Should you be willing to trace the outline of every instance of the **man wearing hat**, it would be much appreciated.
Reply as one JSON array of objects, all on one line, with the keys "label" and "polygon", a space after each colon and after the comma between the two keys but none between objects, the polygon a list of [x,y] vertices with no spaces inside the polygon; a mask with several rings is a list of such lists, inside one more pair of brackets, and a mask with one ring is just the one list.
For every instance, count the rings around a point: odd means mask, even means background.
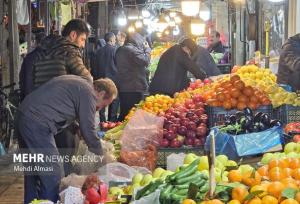
[{"label": "man wearing hat", "polygon": [[195,42],[191,39],[187,38],[180,43],[173,46],[166,51],[161,57],[159,61],[157,69],[150,85],[149,90],[150,94],[164,94],[172,96],[177,92],[187,88],[189,84],[189,80],[187,74],[188,71],[192,73],[196,79],[202,79],[206,78],[206,73],[201,69],[192,61],[191,57],[197,51],[197,46]]}]

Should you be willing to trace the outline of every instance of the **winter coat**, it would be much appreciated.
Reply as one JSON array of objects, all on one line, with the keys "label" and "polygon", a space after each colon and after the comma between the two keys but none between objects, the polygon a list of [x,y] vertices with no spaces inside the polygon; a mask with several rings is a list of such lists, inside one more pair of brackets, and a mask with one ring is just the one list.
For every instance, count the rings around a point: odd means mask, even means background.
[{"label": "winter coat", "polygon": [[33,75],[34,87],[36,88],[51,79],[57,76],[69,74],[77,75],[82,77],[86,79],[92,83],[92,78],[90,73],[85,66],[82,59],[80,48],[63,37],[59,36],[50,35],[44,39],[41,43],[41,47],[42,51],[39,53],[39,57],[36,63],[34,63],[33,71]]},{"label": "winter coat", "polygon": [[150,84],[149,91],[152,94],[160,93],[169,95],[173,95],[174,93],[182,90],[188,87],[190,81],[187,76],[188,71],[192,73],[196,78],[202,79],[206,78],[206,73],[198,66],[192,60],[182,49],[180,45],[175,45],[168,49],[161,57],[158,64],[157,69],[152,80]]},{"label": "winter coat", "polygon": [[279,67],[277,79],[277,82],[281,84],[286,84],[290,85],[293,89],[294,90],[300,90],[300,33],[288,39],[286,43],[283,45],[281,54],[280,55],[279,63]]},{"label": "winter coat", "polygon": [[25,97],[25,96],[32,92],[34,90],[33,77],[33,66],[37,59],[38,59],[39,55],[38,53],[42,51],[40,47],[37,47],[31,52],[26,55],[22,63],[21,69],[19,74],[20,96],[22,102]]},{"label": "winter coat", "polygon": [[104,78],[106,77],[112,79],[115,83],[116,79],[117,69],[115,63],[115,59],[116,47],[113,46],[109,44],[106,44],[105,46],[101,48],[96,51],[95,66],[92,71],[92,76],[93,74],[94,79]]},{"label": "winter coat", "polygon": [[225,53],[225,49],[224,46],[223,46],[221,41],[219,41],[219,42],[211,44],[208,48],[207,48],[210,53],[212,52],[219,53]]},{"label": "winter coat", "polygon": [[116,54],[116,64],[118,73],[116,78],[117,80],[117,84],[119,92],[138,92],[143,93],[148,90],[148,86],[146,78],[147,72],[147,68],[150,62],[150,55],[151,49],[144,45],[145,41],[143,37],[137,33],[128,35],[124,45],[118,48]]},{"label": "winter coat", "polygon": [[219,69],[216,65],[212,57],[208,51],[204,48],[200,46],[198,46],[197,50],[193,56],[192,58],[194,62],[198,65],[198,67],[206,72],[207,76],[216,76],[221,74],[221,73]]}]

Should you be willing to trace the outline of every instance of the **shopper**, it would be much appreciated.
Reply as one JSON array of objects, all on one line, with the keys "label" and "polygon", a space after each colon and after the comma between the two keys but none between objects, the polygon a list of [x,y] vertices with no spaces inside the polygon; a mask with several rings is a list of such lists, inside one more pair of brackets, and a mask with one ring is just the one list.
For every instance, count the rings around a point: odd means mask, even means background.
[{"label": "shopper", "polygon": [[33,66],[34,62],[38,59],[39,54],[38,53],[42,51],[41,47],[40,46],[41,41],[46,37],[46,34],[44,32],[40,32],[40,33],[35,34],[35,49],[26,55],[24,59],[23,60],[21,68],[19,75],[20,87],[20,99],[22,102],[26,95],[33,91],[34,87],[33,86],[33,75],[32,77],[33,70]]},{"label": "shopper", "polygon": [[220,70],[219,69],[215,63],[212,57],[208,51],[204,48],[200,46],[197,46],[197,48],[192,58],[199,68],[206,72],[207,76],[216,76],[221,74]]},{"label": "shopper", "polygon": [[125,42],[126,38],[126,33],[122,32],[118,30],[113,30],[115,31],[111,31],[115,34],[117,40],[116,44],[117,48],[123,46]]},{"label": "shopper", "polygon": [[124,46],[119,47],[116,53],[116,63],[118,71],[117,76],[117,81],[119,93],[120,103],[120,111],[119,120],[123,121],[125,117],[133,106],[138,103],[144,98],[144,95],[148,88],[148,85],[146,79],[147,68],[150,62],[150,54],[151,50],[147,43],[141,35],[137,33],[131,33],[127,35]]},{"label": "shopper", "polygon": [[90,81],[92,81],[92,77],[88,70],[85,66],[82,59],[81,53],[81,49],[85,47],[85,43],[90,31],[87,23],[80,19],[73,19],[67,23],[62,32],[62,36],[57,36],[51,35],[47,37],[42,41],[41,46],[42,52],[40,52],[39,60],[34,64],[34,85],[36,88],[54,77],[67,74],[72,74],[81,76],[85,78]]},{"label": "shopper", "polygon": [[277,82],[281,84],[285,84],[290,85],[293,89],[295,91],[299,91],[300,89],[300,33],[294,36],[290,37],[284,45],[283,45],[279,60],[279,66]]},{"label": "shopper", "polygon": [[[111,32],[105,34],[104,39],[105,39],[106,45],[98,50],[97,49],[96,56],[96,62],[94,70],[92,72],[94,79],[105,78],[105,77],[109,78],[115,82],[116,82],[116,78],[117,70],[115,63],[116,43],[116,36]],[[119,101],[117,97],[111,104],[109,107],[108,112],[108,121],[116,122],[118,119],[117,114],[119,106]],[[105,108],[103,108],[100,112],[100,119],[101,123],[106,121],[105,114]]]},{"label": "shopper", "polygon": [[[109,79],[100,79],[91,84],[81,77],[72,75],[58,76],[46,83],[26,97],[19,107],[18,111],[16,124],[17,130],[20,134],[19,143],[21,148],[26,148],[30,154],[42,154],[45,156],[58,156],[59,154],[54,138],[57,133],[77,119],[80,121],[80,129],[84,139],[90,151],[98,155],[102,155],[102,150],[100,141],[97,136],[94,119],[96,111],[110,104],[117,95],[117,90],[115,84]],[[33,170],[37,165],[51,170],[49,172],[39,171],[30,171],[25,174],[24,188],[25,192],[25,196],[24,203],[28,204],[34,199],[47,199],[56,203],[58,199],[59,187],[60,180],[62,176],[60,163],[55,162],[37,163],[29,163]]]},{"label": "shopper", "polygon": [[211,34],[210,38],[211,40],[210,44],[207,49],[211,54],[211,52],[218,53],[225,53],[225,49],[220,39],[220,33],[217,31],[213,31]]},{"label": "shopper", "polygon": [[161,57],[159,61],[158,66],[150,85],[149,90],[150,94],[156,94],[158,93],[167,95],[172,96],[177,92],[187,88],[189,84],[189,80],[187,76],[188,71],[192,73],[196,78],[203,79],[206,77],[206,73],[196,64],[192,61],[191,56],[195,53],[197,49],[197,45],[195,43],[192,39],[187,38],[180,43],[173,46],[166,51]]}]

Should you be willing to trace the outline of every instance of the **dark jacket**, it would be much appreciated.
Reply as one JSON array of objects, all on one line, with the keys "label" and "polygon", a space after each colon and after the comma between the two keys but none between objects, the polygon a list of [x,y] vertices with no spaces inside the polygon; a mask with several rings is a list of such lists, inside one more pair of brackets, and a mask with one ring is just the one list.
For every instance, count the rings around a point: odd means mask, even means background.
[{"label": "dark jacket", "polygon": [[95,66],[92,70],[92,75],[94,78],[95,79],[104,78],[106,77],[111,79],[115,82],[116,82],[116,78],[117,70],[115,63],[115,59],[116,47],[113,46],[109,44],[106,44],[105,46],[101,48],[96,51],[95,60]]},{"label": "dark jacket", "polygon": [[20,94],[20,98],[22,102],[25,97],[25,96],[32,92],[34,88],[33,79],[33,66],[37,59],[38,59],[39,55],[38,53],[41,52],[42,48],[38,47],[31,52],[27,54],[23,60],[21,68],[19,75]]},{"label": "dark jacket", "polygon": [[221,41],[219,41],[219,42],[211,44],[208,48],[207,48],[210,53],[212,52],[219,53],[225,53],[225,49],[224,46],[223,46]]},{"label": "dark jacket", "polygon": [[39,87],[40,85],[57,76],[69,74],[77,75],[82,77],[92,82],[92,78],[90,73],[85,66],[82,59],[80,48],[63,37],[59,36],[50,35],[44,39],[41,43],[41,47],[42,51],[39,54],[39,58],[35,64],[34,62],[34,69],[33,73],[34,87]]},{"label": "dark jacket", "polygon": [[194,62],[198,65],[198,67],[206,72],[207,76],[216,76],[221,74],[221,73],[219,69],[216,65],[212,57],[208,51],[204,48],[200,46],[198,46],[197,50],[193,56],[192,58]]},{"label": "dark jacket", "polygon": [[192,60],[182,49],[180,45],[175,45],[168,49],[161,57],[158,64],[157,69],[155,73],[149,88],[149,92],[153,94],[158,93],[172,95],[176,92],[180,91],[188,87],[189,83],[189,80],[187,76],[188,71],[192,73],[196,78],[203,79],[206,77],[206,73],[197,66]]},{"label": "dark jacket", "polygon": [[[69,125],[77,119],[79,122],[80,130],[90,150],[91,151],[97,154],[101,154],[101,144],[96,132],[94,120],[96,111],[97,98],[94,92],[93,85],[81,77],[72,75],[66,75],[57,77],[47,82],[27,96],[18,108],[21,113],[35,121],[42,126],[49,128],[49,132],[55,134]],[[50,140],[54,138],[47,138]]]},{"label": "dark jacket", "polygon": [[117,85],[120,92],[146,92],[148,88],[146,77],[147,73],[146,69],[150,62],[150,55],[151,49],[147,47],[146,49],[144,45],[145,40],[140,34],[136,33],[127,36],[124,46],[118,47],[116,54],[116,64],[118,72],[117,75]]},{"label": "dark jacket", "polygon": [[279,66],[277,82],[283,84],[287,84],[291,86],[295,91],[300,89],[300,33],[288,39],[286,43],[283,45],[282,50],[279,61]]}]

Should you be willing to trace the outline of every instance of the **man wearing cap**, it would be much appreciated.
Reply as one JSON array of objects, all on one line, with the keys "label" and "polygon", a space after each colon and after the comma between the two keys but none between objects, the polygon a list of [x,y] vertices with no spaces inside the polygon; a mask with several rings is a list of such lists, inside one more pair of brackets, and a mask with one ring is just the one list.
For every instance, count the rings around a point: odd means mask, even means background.
[{"label": "man wearing cap", "polygon": [[188,71],[192,73],[196,79],[202,79],[206,78],[206,74],[203,70],[203,68],[198,69],[200,68],[192,61],[191,57],[197,49],[196,43],[192,39],[188,38],[179,43],[173,46],[166,51],[161,57],[159,61],[157,69],[150,85],[149,90],[150,94],[164,94],[172,96],[177,92],[187,88],[189,84],[189,80],[187,74]]}]

